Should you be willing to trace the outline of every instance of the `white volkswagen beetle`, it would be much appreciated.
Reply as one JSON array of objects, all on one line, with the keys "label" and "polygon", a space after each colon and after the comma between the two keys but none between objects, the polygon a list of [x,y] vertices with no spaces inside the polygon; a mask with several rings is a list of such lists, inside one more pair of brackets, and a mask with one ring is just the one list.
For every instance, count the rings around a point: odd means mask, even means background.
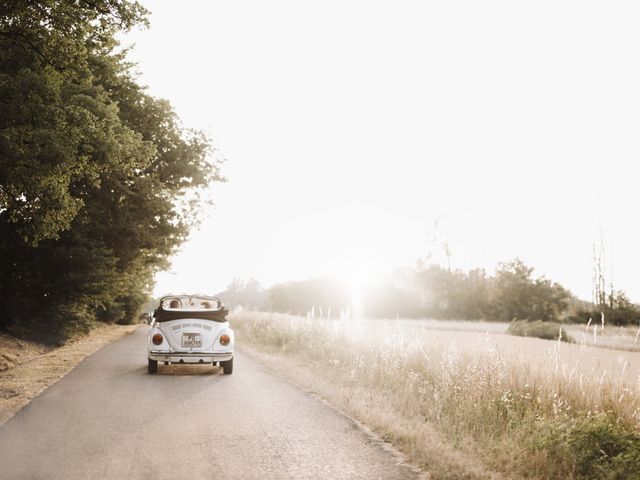
[{"label": "white volkswagen beetle", "polygon": [[158,361],[167,364],[206,364],[221,365],[224,374],[231,374],[233,370],[234,333],[226,319],[228,311],[217,297],[198,295],[170,295],[162,298],[158,307],[154,312],[148,337],[148,373],[157,373]]}]

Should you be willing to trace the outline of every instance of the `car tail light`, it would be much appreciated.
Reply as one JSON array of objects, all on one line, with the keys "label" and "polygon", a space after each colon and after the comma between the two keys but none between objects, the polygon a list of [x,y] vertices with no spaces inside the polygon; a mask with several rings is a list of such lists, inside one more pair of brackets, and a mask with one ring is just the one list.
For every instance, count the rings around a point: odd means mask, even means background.
[{"label": "car tail light", "polygon": [[153,335],[152,340],[153,344],[155,345],[159,345],[163,343],[163,338],[162,334],[158,333],[157,333]]},{"label": "car tail light", "polygon": [[222,346],[225,346],[229,344],[230,342],[230,336],[226,334],[222,334],[224,335],[221,335],[219,341]]}]

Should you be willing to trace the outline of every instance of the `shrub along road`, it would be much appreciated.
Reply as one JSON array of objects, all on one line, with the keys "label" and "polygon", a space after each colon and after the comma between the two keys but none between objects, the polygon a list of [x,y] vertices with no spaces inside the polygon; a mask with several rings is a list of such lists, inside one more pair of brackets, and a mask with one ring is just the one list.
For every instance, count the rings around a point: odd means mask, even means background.
[{"label": "shrub along road", "polygon": [[244,355],[237,353],[235,374],[223,377],[218,368],[203,366],[161,366],[158,375],[146,374],[146,327],[140,329],[88,357],[66,376],[35,399],[0,429],[0,479],[63,479],[123,478],[132,479],[281,479],[285,478],[332,479],[407,479],[420,477],[378,442],[359,429],[356,424],[311,396],[273,375]]}]

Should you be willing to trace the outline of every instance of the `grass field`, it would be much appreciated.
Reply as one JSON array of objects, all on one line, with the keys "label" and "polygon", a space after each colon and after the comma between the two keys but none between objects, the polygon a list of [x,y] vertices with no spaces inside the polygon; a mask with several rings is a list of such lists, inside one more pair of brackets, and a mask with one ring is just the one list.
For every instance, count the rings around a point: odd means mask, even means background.
[{"label": "grass field", "polygon": [[[239,344],[308,390],[313,391],[373,429],[437,479],[514,478],[579,479],[619,479],[640,478],[640,353],[591,346],[577,334],[575,344],[505,335],[506,325],[469,322],[400,321],[338,321],[239,311],[231,319]],[[615,332],[627,347],[635,332]]]}]

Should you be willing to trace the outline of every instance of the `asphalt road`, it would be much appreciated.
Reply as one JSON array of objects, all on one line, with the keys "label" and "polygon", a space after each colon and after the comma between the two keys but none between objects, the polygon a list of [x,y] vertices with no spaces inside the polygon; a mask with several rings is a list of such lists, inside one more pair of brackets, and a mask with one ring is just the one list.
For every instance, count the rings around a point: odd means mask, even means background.
[{"label": "asphalt road", "polygon": [[0,479],[14,480],[23,479],[130,479],[173,480],[190,479],[412,479],[418,476],[349,420],[313,397],[277,377],[246,356],[236,353],[233,375],[222,375],[219,368],[204,366],[160,366],[159,375],[149,375],[146,371],[146,326],[89,356],[66,376],[35,399],[0,429]]}]

